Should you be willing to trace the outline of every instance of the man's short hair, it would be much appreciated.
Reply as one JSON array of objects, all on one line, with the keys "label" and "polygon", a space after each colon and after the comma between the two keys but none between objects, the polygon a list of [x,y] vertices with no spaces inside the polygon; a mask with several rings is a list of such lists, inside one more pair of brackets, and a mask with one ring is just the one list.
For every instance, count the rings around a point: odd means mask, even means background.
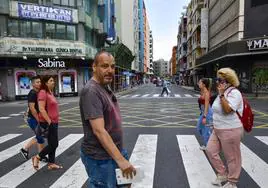
[{"label": "man's short hair", "polygon": [[100,50],[102,51],[97,52],[94,58],[94,63],[97,65],[99,62],[99,57],[103,54],[107,54],[108,56],[112,56],[113,57],[111,53],[105,50]]},{"label": "man's short hair", "polygon": [[41,78],[38,74],[37,76],[33,76],[31,79],[32,84],[35,80],[40,79],[41,81]]}]

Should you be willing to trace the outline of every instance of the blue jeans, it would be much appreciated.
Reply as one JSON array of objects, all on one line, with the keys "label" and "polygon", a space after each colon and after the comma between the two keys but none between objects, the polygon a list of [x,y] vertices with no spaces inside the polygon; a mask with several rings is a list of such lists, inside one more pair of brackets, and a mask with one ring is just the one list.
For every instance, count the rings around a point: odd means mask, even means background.
[{"label": "blue jeans", "polygon": [[[27,120],[29,126],[35,133],[36,129],[36,128],[38,124],[37,120],[35,118],[29,117]],[[45,141],[43,137],[41,136],[37,136],[36,134],[37,143],[39,144],[43,144]]]},{"label": "blue jeans", "polygon": [[[117,185],[116,180],[115,169],[118,168],[118,167],[116,163],[113,159],[101,160],[97,160],[93,159],[87,155],[82,151],[81,152],[81,159],[84,165],[86,170],[89,177],[88,182],[88,188],[121,188],[126,187],[126,185],[120,186]],[[122,150],[121,153],[126,159],[128,159],[128,155],[126,150]]]}]

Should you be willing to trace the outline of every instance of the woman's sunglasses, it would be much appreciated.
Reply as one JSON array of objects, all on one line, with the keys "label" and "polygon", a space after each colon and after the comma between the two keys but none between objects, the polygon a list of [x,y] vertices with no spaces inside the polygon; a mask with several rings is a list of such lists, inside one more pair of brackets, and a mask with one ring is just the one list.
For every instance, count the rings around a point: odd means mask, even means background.
[{"label": "woman's sunglasses", "polygon": [[225,79],[221,78],[217,78],[215,79],[216,83],[227,83],[227,81]]}]

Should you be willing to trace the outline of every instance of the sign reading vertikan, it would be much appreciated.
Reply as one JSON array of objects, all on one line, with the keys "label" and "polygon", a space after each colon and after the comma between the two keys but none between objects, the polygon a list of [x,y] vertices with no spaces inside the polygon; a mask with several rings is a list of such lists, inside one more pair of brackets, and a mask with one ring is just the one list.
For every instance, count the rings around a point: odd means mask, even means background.
[{"label": "sign reading vertikan", "polygon": [[16,5],[17,5],[17,16],[21,18],[34,19],[40,19],[58,21],[72,23],[77,23],[78,21],[78,17],[77,10],[75,9],[62,8],[56,7],[52,7],[40,5],[31,4],[19,2],[14,2],[17,4],[15,5],[13,1],[13,5],[15,9]]}]

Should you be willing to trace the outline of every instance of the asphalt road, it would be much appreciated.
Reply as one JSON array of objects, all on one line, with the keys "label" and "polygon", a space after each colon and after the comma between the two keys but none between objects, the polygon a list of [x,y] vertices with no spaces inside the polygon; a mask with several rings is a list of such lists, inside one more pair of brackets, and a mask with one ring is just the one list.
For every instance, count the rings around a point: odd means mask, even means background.
[{"label": "asphalt road", "polygon": [[[216,176],[208,161],[205,154],[198,148],[202,141],[196,131],[195,127],[199,112],[197,101],[198,93],[183,89],[174,85],[171,86],[171,96],[160,97],[161,88],[149,84],[136,89],[130,93],[126,93],[122,95],[118,95],[123,121],[124,137],[124,145],[131,157],[131,162],[142,169],[145,173],[145,177],[140,183],[135,183],[133,187],[150,188],[148,187],[163,188],[212,187],[209,182]],[[78,104],[78,98],[59,98],[61,115],[59,133],[60,145],[57,151],[57,162],[63,165],[64,169],[57,171],[48,171],[44,163],[42,168],[37,172],[32,169],[31,161],[25,161],[18,152],[24,141],[33,135],[29,128],[23,123],[22,114],[26,106],[26,101],[17,101],[9,103],[0,103],[0,187],[25,187],[29,188],[40,187],[86,187],[86,174],[83,166],[80,160],[80,146],[82,135],[82,130]],[[255,116],[255,129],[249,134],[245,134],[242,143],[242,149],[243,169],[238,187],[254,188],[257,187],[267,187],[268,183],[267,175],[268,171],[268,120],[267,99],[254,99],[250,101],[254,110]],[[36,151],[34,147],[30,152],[31,157]]]}]

